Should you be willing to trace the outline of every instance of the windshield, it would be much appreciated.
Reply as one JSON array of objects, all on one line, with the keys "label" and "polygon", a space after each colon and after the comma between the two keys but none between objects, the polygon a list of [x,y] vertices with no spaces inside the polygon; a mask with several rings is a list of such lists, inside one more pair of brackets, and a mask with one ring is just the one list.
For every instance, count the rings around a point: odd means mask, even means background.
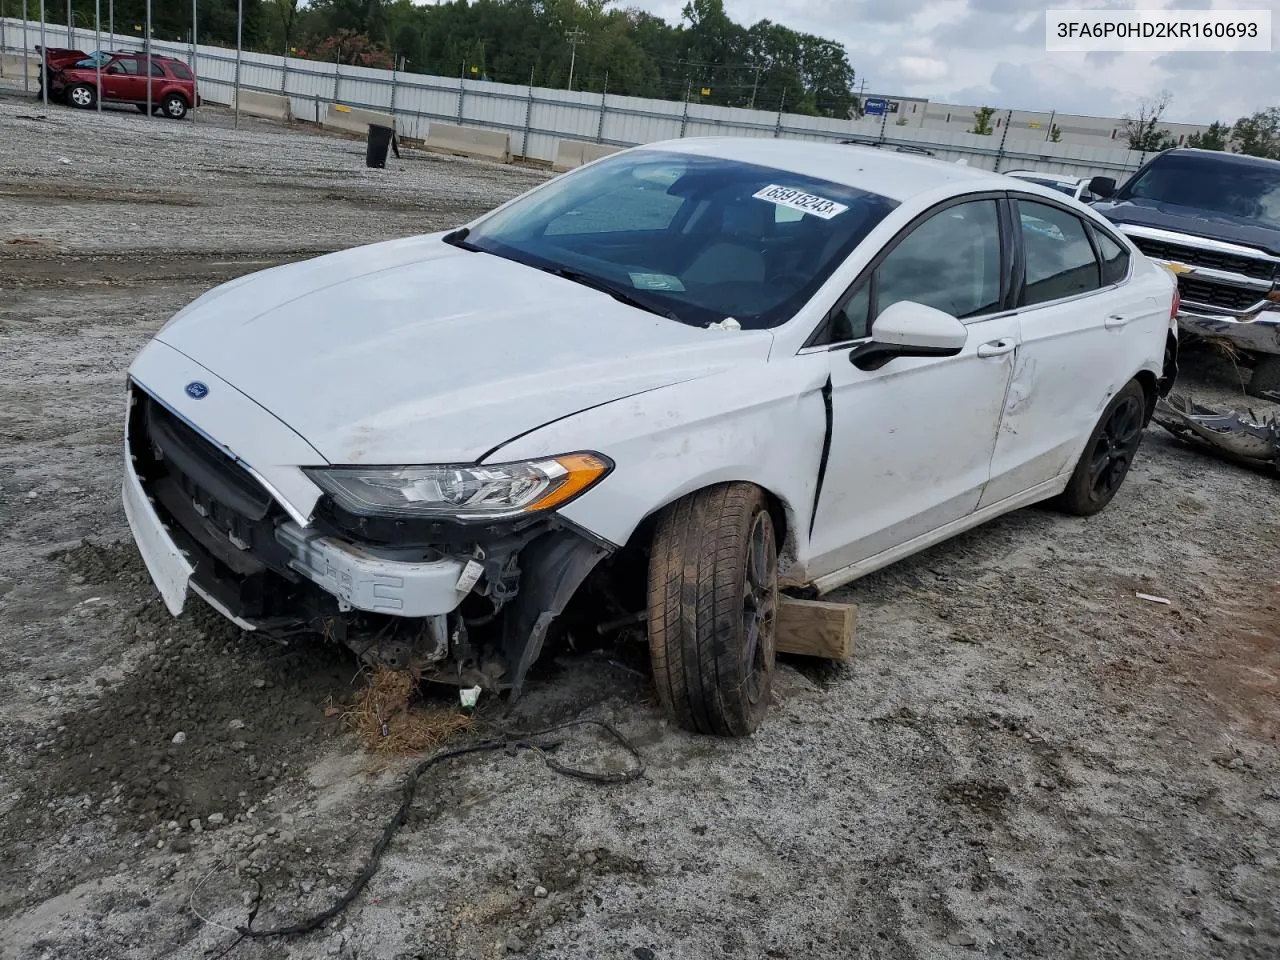
[{"label": "windshield", "polygon": [[643,149],[610,158],[561,179],[482,221],[464,236],[466,246],[534,266],[612,293],[618,298],[685,323],[703,325],[732,317],[744,328],[772,327],[790,318],[873,227],[897,205],[895,201],[845,185],[736,161]]},{"label": "windshield", "polygon": [[1171,154],[1158,159],[1120,190],[1116,200],[1133,200],[1144,199],[1186,206],[1225,216],[1257,221],[1274,229],[1280,229],[1280,164],[1263,166],[1188,155]]}]

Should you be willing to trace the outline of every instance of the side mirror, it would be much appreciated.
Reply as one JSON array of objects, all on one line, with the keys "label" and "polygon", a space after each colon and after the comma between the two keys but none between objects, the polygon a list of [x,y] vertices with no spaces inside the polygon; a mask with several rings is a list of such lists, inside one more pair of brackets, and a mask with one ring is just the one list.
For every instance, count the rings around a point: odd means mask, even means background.
[{"label": "side mirror", "polygon": [[870,340],[855,347],[850,353],[850,361],[861,370],[877,370],[896,357],[945,357],[958,355],[966,344],[968,333],[967,328],[956,317],[931,307],[911,301],[900,301],[889,306],[877,317],[872,326]]},{"label": "side mirror", "polygon": [[1109,198],[1116,192],[1117,186],[1116,182],[1113,178],[1100,176],[1095,176],[1089,181],[1088,190],[1097,197],[1103,199]]}]

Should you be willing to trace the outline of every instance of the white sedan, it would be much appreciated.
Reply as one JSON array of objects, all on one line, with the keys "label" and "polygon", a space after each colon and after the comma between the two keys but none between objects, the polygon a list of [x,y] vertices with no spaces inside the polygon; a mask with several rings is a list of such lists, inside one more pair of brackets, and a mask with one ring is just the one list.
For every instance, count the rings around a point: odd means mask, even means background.
[{"label": "white sedan", "polygon": [[1063,176],[1028,170],[1017,170],[1005,172],[1006,176],[1037,184],[1071,197],[1084,203],[1089,203],[1101,198],[1090,190],[1092,178],[1082,178]]},{"label": "white sedan", "polygon": [[647,625],[655,685],[666,710],[690,730],[744,736],[759,725],[770,699],[779,581],[817,596],[1001,514],[1050,497],[1077,516],[1100,511],[1123,483],[1158,395],[1170,387],[1176,344],[1174,280],[1100,217],[1051,191],[941,161],[844,146],[762,139],[689,139],[628,150],[552,180],[456,230],[370,245],[249,275],[208,292],[173,317],[131,366],[123,500],[137,545],[167,606],[176,615],[193,592],[244,628],[342,639],[366,657],[445,681],[518,693],[553,624],[576,595],[598,620]]}]

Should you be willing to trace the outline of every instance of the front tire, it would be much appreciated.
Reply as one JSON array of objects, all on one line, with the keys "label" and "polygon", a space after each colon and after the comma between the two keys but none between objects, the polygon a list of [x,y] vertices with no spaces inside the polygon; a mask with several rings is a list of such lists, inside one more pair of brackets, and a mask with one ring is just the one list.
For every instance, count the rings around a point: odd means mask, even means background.
[{"label": "front tire", "polygon": [[1101,416],[1065,489],[1055,503],[1066,512],[1078,516],[1090,516],[1099,512],[1112,500],[1126,477],[1142,439],[1146,416],[1146,393],[1139,382],[1132,379],[1110,402]]},{"label": "front tire", "polygon": [[669,507],[659,518],[650,559],[648,597],[649,641],[654,680],[664,711],[682,727],[693,732],[736,737],[748,736],[760,726],[771,700],[775,658],[777,600],[777,540],[764,490],[750,483],[720,484],[691,494]]},{"label": "front tire", "polygon": [[71,106],[83,109],[91,109],[96,105],[97,93],[91,86],[84,84],[78,84],[69,88],[65,96],[67,101]]}]

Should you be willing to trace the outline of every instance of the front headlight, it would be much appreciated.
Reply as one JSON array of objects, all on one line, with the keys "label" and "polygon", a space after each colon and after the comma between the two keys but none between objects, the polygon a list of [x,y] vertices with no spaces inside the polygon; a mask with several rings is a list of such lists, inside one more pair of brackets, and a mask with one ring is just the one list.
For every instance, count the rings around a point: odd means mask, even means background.
[{"label": "front headlight", "polygon": [[441,465],[386,467],[343,466],[305,469],[309,477],[347,511],[361,516],[434,517],[480,520],[499,519],[548,510],[560,506],[598,482],[612,469],[613,463],[598,453],[576,453],[546,459],[494,465]]}]

